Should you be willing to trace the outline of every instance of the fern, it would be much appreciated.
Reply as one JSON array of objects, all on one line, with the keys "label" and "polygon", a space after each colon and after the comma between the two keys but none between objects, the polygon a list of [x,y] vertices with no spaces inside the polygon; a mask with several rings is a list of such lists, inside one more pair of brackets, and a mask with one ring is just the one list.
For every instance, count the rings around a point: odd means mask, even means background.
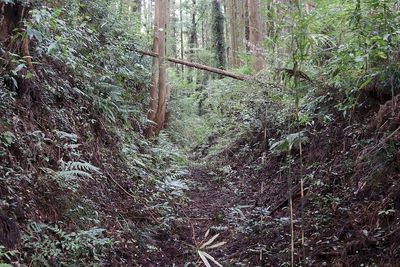
[{"label": "fern", "polygon": [[54,130],[55,134],[61,139],[69,141],[76,143],[78,139],[78,137],[77,135],[73,133],[69,133],[62,131],[58,130]]},{"label": "fern", "polygon": [[94,96],[94,102],[93,102],[96,109],[101,113],[105,115],[106,119],[110,122],[115,123],[116,121],[116,117],[114,113],[117,109],[118,111],[118,106],[117,106],[111,101],[98,96]]},{"label": "fern", "polygon": [[87,162],[83,161],[75,162],[70,161],[68,162],[62,162],[61,165],[61,170],[56,173],[56,178],[60,178],[66,180],[66,181],[71,180],[76,180],[82,177],[88,178],[92,179],[93,178],[91,173],[96,173],[101,174],[100,169],[95,166]]}]

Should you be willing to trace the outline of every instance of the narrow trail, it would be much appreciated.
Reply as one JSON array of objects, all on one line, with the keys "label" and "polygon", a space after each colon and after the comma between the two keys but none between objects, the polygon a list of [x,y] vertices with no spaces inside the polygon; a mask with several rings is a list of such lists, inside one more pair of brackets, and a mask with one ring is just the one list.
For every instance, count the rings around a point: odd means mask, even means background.
[{"label": "narrow trail", "polygon": [[[196,248],[198,248],[216,234],[219,234],[218,238],[212,243],[227,242],[216,248],[206,249],[202,249],[213,257],[224,266],[234,266],[233,264],[241,262],[241,257],[245,250],[241,248],[249,246],[251,241],[239,232],[235,223],[235,216],[238,218],[251,211],[257,192],[251,190],[247,183],[240,179],[227,179],[223,173],[216,173],[215,170],[206,169],[205,167],[195,166],[191,168],[186,180],[190,189],[187,193],[188,200],[182,205],[175,205],[179,217],[175,221],[174,229],[172,229],[173,235],[160,237],[159,242],[159,246],[163,249],[164,255],[164,260],[160,265],[168,263],[168,266],[186,266],[187,263],[192,262],[196,263],[196,266],[204,266],[196,252]],[[250,263],[242,262],[246,265],[239,266],[252,266],[255,262]]]}]

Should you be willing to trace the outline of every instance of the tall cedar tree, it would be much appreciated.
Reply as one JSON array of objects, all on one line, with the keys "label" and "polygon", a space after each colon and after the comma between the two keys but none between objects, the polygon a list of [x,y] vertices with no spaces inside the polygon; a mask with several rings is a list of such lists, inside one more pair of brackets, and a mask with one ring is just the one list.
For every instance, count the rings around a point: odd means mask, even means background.
[{"label": "tall cedar tree", "polygon": [[221,1],[219,0],[213,0],[212,5],[212,15],[213,21],[212,25],[213,37],[213,43],[215,54],[215,61],[216,67],[221,69],[225,69],[226,65],[225,47],[224,30],[224,16],[222,12],[221,5]]},{"label": "tall cedar tree", "polygon": [[230,40],[229,47],[230,45],[229,54],[229,62],[232,66],[237,67],[241,64],[239,56],[240,51],[244,50],[245,28],[245,5],[242,0],[232,0],[227,2],[227,13],[229,17],[228,19],[229,23],[227,23],[230,35],[229,42]]},{"label": "tall cedar tree", "polygon": [[[196,0],[192,0],[192,7],[191,20],[191,24],[189,32],[189,36],[188,40],[189,50],[188,57],[189,55],[189,60],[194,61],[195,61],[195,49],[198,48],[197,28],[196,15],[197,10],[196,5]],[[189,67],[187,74],[187,78],[189,82],[193,82],[193,76],[195,76],[191,69]]]},{"label": "tall cedar tree", "polygon": [[265,61],[263,53],[262,43],[263,39],[263,29],[260,15],[261,5],[259,0],[247,0],[248,7],[248,11],[249,31],[249,45],[250,51],[253,56],[253,67],[256,72],[262,70],[265,65]]},{"label": "tall cedar tree", "polygon": [[149,110],[147,116],[148,121],[150,122],[146,131],[147,137],[152,137],[158,134],[160,130],[164,127],[166,107],[167,106],[168,90],[166,78],[165,47],[166,41],[165,43],[168,12],[169,8],[168,9],[169,0],[158,0],[155,5],[154,28],[153,53],[160,55],[153,58],[152,71],[152,83],[150,91],[150,97]]}]

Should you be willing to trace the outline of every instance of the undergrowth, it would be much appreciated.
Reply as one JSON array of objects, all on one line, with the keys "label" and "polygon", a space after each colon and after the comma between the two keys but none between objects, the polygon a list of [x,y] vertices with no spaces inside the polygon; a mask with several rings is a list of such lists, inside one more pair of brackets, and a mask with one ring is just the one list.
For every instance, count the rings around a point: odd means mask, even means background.
[{"label": "undergrowth", "polygon": [[[168,225],[175,212],[169,201],[183,199],[187,185],[180,179],[186,174],[187,156],[172,143],[169,135],[162,133],[154,143],[146,140],[142,134],[146,124],[145,112],[150,74],[148,59],[144,59],[133,51],[136,46],[145,44],[146,40],[139,31],[140,27],[136,18],[129,18],[130,24],[126,31],[127,14],[120,14],[113,5],[102,3],[87,3],[87,13],[81,13],[83,7],[73,1],[60,8],[36,6],[30,11],[31,20],[25,20],[26,32],[32,43],[35,74],[19,55],[2,51],[0,67],[1,74],[0,87],[2,117],[0,123],[0,154],[1,158],[0,177],[0,215],[5,232],[0,235],[0,241],[8,246],[19,245],[13,250],[1,246],[0,262],[19,264],[28,263],[32,266],[101,266],[109,264],[136,266],[143,257],[142,252],[151,253],[159,250],[152,233],[164,224]],[[34,87],[40,90],[33,94],[25,93]]]},{"label": "undergrowth", "polygon": [[[235,81],[231,79],[214,79],[195,71],[168,71],[172,90],[167,127],[156,139],[148,140],[144,136],[151,71],[150,62],[135,52],[135,48],[149,46],[148,36],[142,35],[139,20],[104,0],[82,2],[68,1],[59,9],[34,4],[24,25],[26,32],[15,32],[15,39],[29,37],[34,70],[18,52],[0,50],[0,113],[0,230],[0,262],[36,266],[131,266],[165,264],[165,240],[189,249],[187,264],[194,258],[206,264],[251,264],[261,266],[272,262],[286,266],[295,261],[300,265],[351,266],[362,264],[372,266],[395,265],[398,258],[399,191],[399,110],[399,30],[398,12],[386,7],[386,1],[340,1],[319,1],[307,12],[290,2],[278,1],[267,11],[268,22],[275,27],[264,43],[269,65],[249,81]],[[177,225],[189,222],[180,212],[185,205],[202,205],[188,200],[187,191],[208,190],[196,187],[201,183],[187,178],[199,170],[207,170],[195,176],[212,185],[209,194],[245,202],[211,214],[214,230],[229,229],[234,237],[230,244],[207,231],[202,241],[189,245],[180,241]],[[215,259],[210,252],[226,245],[241,252],[240,259],[230,258]],[[242,54],[243,65],[235,70],[243,74],[252,74],[250,57]],[[198,58],[211,57],[207,51],[199,51]]]}]

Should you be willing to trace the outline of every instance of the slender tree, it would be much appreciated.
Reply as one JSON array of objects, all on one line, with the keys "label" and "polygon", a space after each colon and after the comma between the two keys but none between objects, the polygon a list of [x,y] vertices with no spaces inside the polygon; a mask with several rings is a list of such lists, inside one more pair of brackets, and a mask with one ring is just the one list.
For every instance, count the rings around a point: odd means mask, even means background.
[{"label": "slender tree", "polygon": [[189,41],[189,46],[191,50],[191,53],[193,53],[193,50],[198,47],[197,27],[196,16],[196,10],[197,12],[196,5],[196,0],[192,0],[192,7],[193,7],[191,15],[191,23]]},{"label": "slender tree", "polygon": [[[184,42],[183,25],[183,9],[182,0],[178,0],[180,1],[179,7],[180,25],[180,54],[182,61],[184,58]],[[181,67],[181,71],[183,75],[184,69],[183,65],[182,64]]]},{"label": "slender tree", "polygon": [[134,12],[135,10],[140,16],[142,9],[142,0],[135,0],[135,8]]},{"label": "slender tree", "polygon": [[170,29],[171,29],[170,32],[168,45],[170,45],[169,54],[176,58],[178,57],[177,52],[178,54],[178,49],[177,44],[178,46],[178,39],[177,41],[178,35],[177,25],[178,23],[178,19],[175,12],[176,4],[176,0],[171,0],[170,3],[171,11],[173,12],[169,12],[170,16],[170,23],[169,21]]},{"label": "slender tree", "polygon": [[[192,7],[191,14],[191,21],[189,33],[188,43],[189,47],[189,51],[188,55],[189,59],[190,60],[194,61],[196,56],[195,49],[198,48],[198,37],[197,30],[196,11],[197,11],[196,4],[196,0],[191,0]],[[187,77],[188,81],[192,82],[193,81],[193,77],[195,73],[190,69],[188,69],[187,73]]]},{"label": "slender tree", "polygon": [[147,116],[149,123],[146,133],[147,137],[152,137],[158,133],[162,128],[164,124],[167,101],[167,96],[166,73],[165,53],[166,35],[167,16],[168,6],[168,0],[157,0],[155,4],[154,28],[153,53],[160,55],[153,58],[152,71],[152,82],[150,92],[150,99],[149,108]]},{"label": "slender tree", "polygon": [[250,36],[249,30],[250,32],[249,25],[249,0],[244,0],[242,4],[243,4],[244,14],[244,23],[245,39],[246,52],[250,51],[249,44],[249,34]]},{"label": "slender tree", "polygon": [[161,26],[162,26],[159,45],[160,45],[159,52],[160,60],[159,65],[160,63],[159,70],[159,81],[158,102],[158,106],[156,116],[156,126],[157,124],[156,133],[157,133],[164,128],[166,112],[169,95],[169,87],[167,84],[167,74],[166,70],[167,66],[166,61],[166,33],[168,26],[167,24],[169,20],[169,10],[170,12],[169,4],[169,0],[159,0],[161,7],[161,9],[159,21]]},{"label": "slender tree", "polygon": [[226,65],[225,49],[224,28],[224,16],[222,12],[221,5],[221,0],[213,0],[212,5],[212,13],[213,21],[212,25],[213,37],[213,46],[215,54],[215,63],[216,67],[221,69],[225,69]]}]

